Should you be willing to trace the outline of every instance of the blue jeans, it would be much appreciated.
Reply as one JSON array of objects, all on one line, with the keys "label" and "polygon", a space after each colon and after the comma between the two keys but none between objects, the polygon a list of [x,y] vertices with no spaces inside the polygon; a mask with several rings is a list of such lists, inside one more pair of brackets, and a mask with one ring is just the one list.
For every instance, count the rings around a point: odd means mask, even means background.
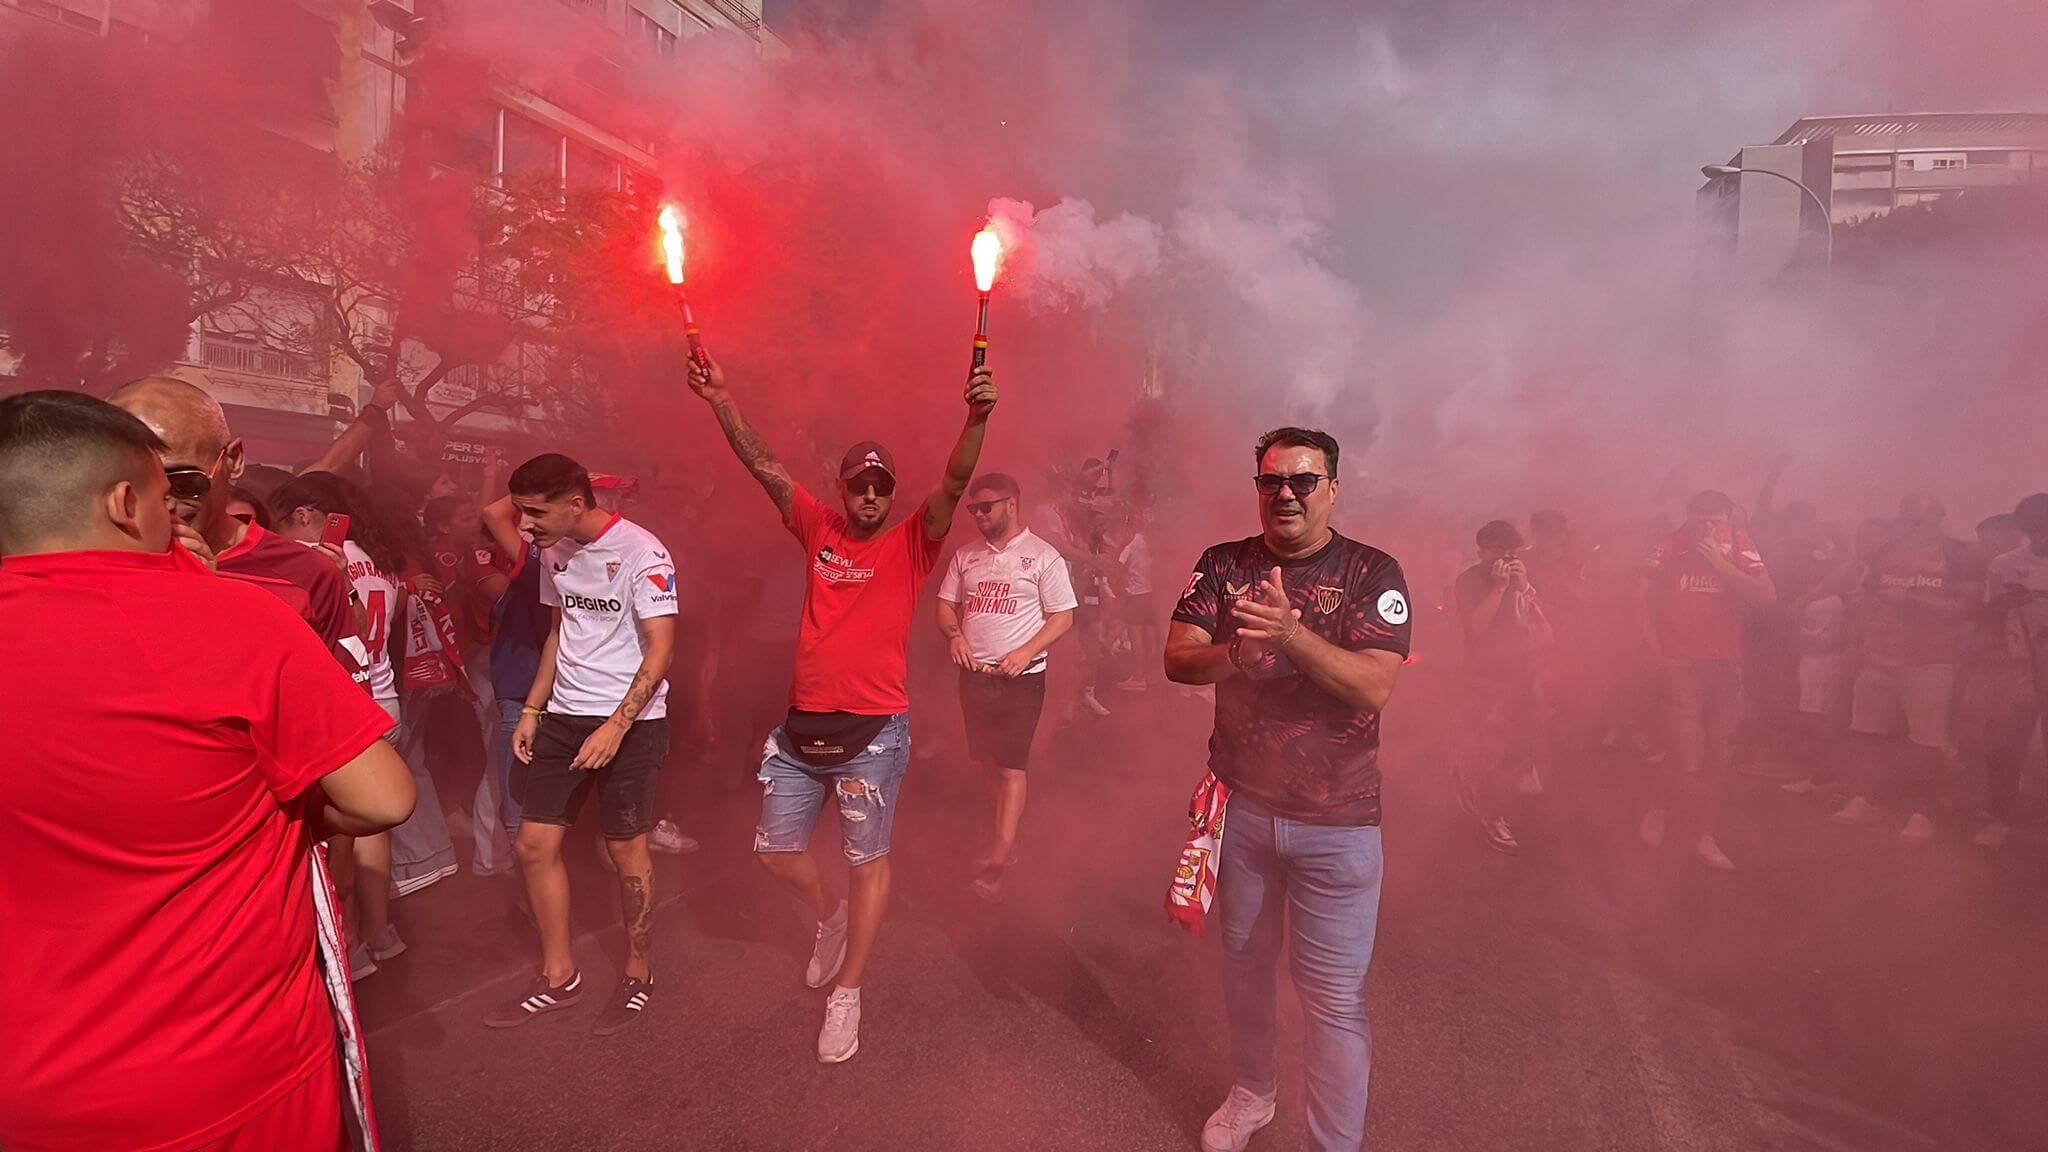
[{"label": "blue jeans", "polygon": [[522,699],[501,699],[495,700],[496,714],[495,738],[490,747],[492,782],[499,790],[499,811],[502,826],[507,833],[516,837],[521,820],[525,765],[517,761],[513,751],[513,739],[524,703]]},{"label": "blue jeans", "polygon": [[1304,1011],[1309,1143],[1318,1152],[1356,1152],[1363,1139],[1370,1057],[1370,1029],[1364,1006],[1364,984],[1374,944],[1383,865],[1380,828],[1312,825],[1274,815],[1238,793],[1228,802],[1218,874],[1218,894],[1225,955],[1224,992],[1231,1030],[1235,1083],[1267,1097],[1278,1088],[1275,1052],[1277,971],[1285,927],[1290,927],[1290,972]]},{"label": "blue jeans", "polygon": [[909,735],[907,713],[892,716],[863,753],[835,767],[812,765],[786,752],[779,730],[768,737],[758,778],[763,786],[763,804],[753,849],[758,853],[795,853],[807,850],[809,836],[822,811],[829,790],[837,793],[843,852],[850,865],[861,865],[889,853],[895,805],[909,761]]}]

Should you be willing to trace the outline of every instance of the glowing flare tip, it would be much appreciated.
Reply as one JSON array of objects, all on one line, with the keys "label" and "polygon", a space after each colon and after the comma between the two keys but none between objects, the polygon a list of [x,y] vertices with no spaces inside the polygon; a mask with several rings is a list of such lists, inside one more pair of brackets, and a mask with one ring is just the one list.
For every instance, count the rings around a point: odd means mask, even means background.
[{"label": "glowing flare tip", "polygon": [[662,231],[661,246],[669,281],[678,285],[684,283],[684,252],[682,231],[685,225],[682,216],[673,205],[664,205],[657,219]]},{"label": "glowing flare tip", "polygon": [[1002,246],[1000,238],[991,224],[976,234],[971,245],[971,256],[978,290],[985,293],[992,289],[1002,255]]}]

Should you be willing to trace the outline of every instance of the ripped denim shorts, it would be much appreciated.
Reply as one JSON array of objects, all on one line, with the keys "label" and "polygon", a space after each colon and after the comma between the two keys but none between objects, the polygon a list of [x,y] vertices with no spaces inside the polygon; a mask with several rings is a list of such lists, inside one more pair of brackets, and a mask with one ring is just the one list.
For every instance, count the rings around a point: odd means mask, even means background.
[{"label": "ripped denim shorts", "polygon": [[779,729],[767,738],[758,777],[765,791],[754,843],[756,853],[792,853],[805,851],[828,795],[836,795],[844,855],[851,865],[860,865],[887,854],[898,794],[909,763],[909,733],[907,712],[893,715],[863,753],[837,766],[816,766],[795,757],[786,750]]}]

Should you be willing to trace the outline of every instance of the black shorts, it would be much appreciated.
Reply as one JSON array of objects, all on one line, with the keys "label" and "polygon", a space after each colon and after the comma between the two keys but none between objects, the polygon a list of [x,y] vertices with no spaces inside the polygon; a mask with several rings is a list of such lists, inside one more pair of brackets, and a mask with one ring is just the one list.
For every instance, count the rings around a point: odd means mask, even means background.
[{"label": "black shorts", "polygon": [[550,713],[541,718],[521,800],[523,821],[565,826],[573,822],[594,784],[599,794],[600,830],[607,839],[629,839],[649,833],[654,825],[655,785],[659,768],[669,752],[669,730],[666,718],[638,720],[631,725],[611,762],[594,772],[570,767],[586,738],[605,722],[605,718]]},{"label": "black shorts", "polygon": [[1013,677],[962,670],[960,680],[960,695],[970,758],[1005,769],[1025,770],[1045,698],[1045,673],[1036,673]]}]

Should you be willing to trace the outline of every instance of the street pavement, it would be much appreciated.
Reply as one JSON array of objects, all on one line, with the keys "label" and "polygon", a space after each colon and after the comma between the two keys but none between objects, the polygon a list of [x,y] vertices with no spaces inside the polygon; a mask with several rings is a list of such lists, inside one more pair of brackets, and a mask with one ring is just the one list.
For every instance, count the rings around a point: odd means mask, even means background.
[{"label": "street pavement", "polygon": [[[804,917],[750,859],[757,790],[739,756],[672,768],[668,793],[701,852],[657,858],[656,1000],[636,1028],[607,1040],[589,1034],[622,952],[615,891],[584,828],[570,838],[579,962],[593,983],[583,1006],[506,1033],[483,1028],[483,1013],[524,989],[535,949],[509,879],[458,875],[395,906],[411,950],[356,987],[369,1032],[380,1132],[394,1152],[705,1150],[1178,1150],[1198,1147],[1201,1122],[1230,1088],[1217,942],[1170,928],[1161,907],[1210,723],[1207,703],[1169,689],[1104,695],[1115,715],[1044,730],[1009,899],[990,907],[971,894],[965,869],[983,825],[980,785],[966,774],[949,692],[915,716],[915,759],[895,822],[895,902],[865,983],[860,1054],[840,1067],[814,1061],[823,997],[801,983],[810,938]],[[1558,765],[1518,826],[1525,850],[1513,859],[1491,851],[1448,799],[1437,684],[1416,668],[1387,718],[1385,894],[1368,990],[1374,1048],[1367,1148],[1376,1150],[1996,1152],[2048,1148],[2048,901],[2048,837],[2030,828],[1995,856],[1971,847],[1964,819],[1917,850],[1882,829],[1842,829],[1763,779],[1740,778],[1722,842],[1743,870],[1717,875],[1674,849],[1652,854],[1632,838],[1649,764],[1597,748]],[[1305,1147],[1298,1009],[1284,983],[1280,1117],[1250,1145],[1255,1152]],[[829,813],[813,846],[836,865],[837,831]]]}]

